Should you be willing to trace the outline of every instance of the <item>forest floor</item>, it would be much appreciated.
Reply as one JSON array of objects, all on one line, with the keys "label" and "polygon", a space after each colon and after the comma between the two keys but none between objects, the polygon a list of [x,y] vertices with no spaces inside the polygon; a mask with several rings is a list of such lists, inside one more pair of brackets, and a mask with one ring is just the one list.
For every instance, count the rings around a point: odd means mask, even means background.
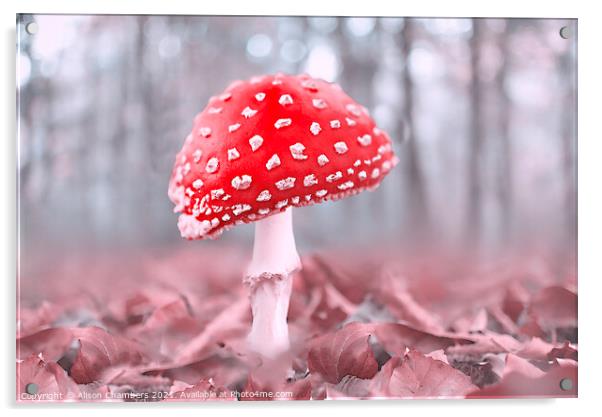
[{"label": "forest floor", "polygon": [[577,396],[577,296],[574,263],[536,252],[485,259],[435,251],[423,256],[400,256],[401,250],[389,249],[387,253],[343,252],[309,254],[303,258],[303,270],[295,275],[289,317],[291,352],[268,362],[244,349],[251,319],[248,295],[241,283],[241,249],[218,245],[133,253],[122,251],[44,263],[42,273],[22,272],[20,279],[17,324],[17,397],[18,401],[42,400],[123,401],[168,401],[368,398],[565,397]]}]

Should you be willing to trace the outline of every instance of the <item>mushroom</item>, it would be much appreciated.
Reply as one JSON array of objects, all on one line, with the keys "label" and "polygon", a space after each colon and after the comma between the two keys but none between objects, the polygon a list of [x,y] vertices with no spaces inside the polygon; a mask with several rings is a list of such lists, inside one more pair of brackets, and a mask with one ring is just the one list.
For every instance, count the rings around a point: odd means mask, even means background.
[{"label": "mushroom", "polygon": [[175,205],[174,212],[180,212],[178,227],[182,237],[189,239],[217,238],[223,231],[241,223],[256,222],[253,255],[243,281],[249,287],[253,321],[248,341],[250,349],[266,357],[275,357],[289,349],[287,318],[293,273],[302,267],[296,248],[292,223],[292,208],[344,198],[376,187],[397,162],[389,136],[377,127],[366,109],[348,96],[338,85],[304,75],[297,76],[279,74],[257,77],[232,83],[224,93],[210,98],[207,107],[195,117],[193,127],[176,159],[167,193]]}]

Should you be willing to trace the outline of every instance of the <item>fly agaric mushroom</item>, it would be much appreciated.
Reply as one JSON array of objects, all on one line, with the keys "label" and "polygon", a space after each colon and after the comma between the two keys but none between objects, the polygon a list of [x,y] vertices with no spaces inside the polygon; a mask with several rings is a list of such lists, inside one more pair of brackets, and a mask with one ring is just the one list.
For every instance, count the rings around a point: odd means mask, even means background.
[{"label": "fly agaric mushroom", "polygon": [[174,212],[181,212],[177,225],[183,238],[190,239],[216,238],[224,231],[240,223],[256,222],[253,256],[243,282],[249,287],[253,318],[252,328],[248,340],[251,349],[267,357],[273,357],[289,349],[287,316],[291,290],[291,274],[301,267],[292,229],[292,208],[339,199],[375,188],[398,160],[393,152],[389,136],[377,127],[365,108],[354,101],[337,85],[303,75],[295,76],[277,74],[233,82],[221,95],[210,98],[207,107],[195,117],[193,127],[176,159],[167,193],[175,206]]}]

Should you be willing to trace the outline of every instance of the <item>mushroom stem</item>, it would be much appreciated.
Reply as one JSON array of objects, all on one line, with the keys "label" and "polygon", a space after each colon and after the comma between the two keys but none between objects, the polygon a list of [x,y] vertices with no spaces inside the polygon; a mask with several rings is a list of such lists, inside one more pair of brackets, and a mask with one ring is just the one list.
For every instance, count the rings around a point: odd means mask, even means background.
[{"label": "mushroom stem", "polygon": [[296,248],[292,224],[292,210],[290,208],[281,213],[256,222],[253,256],[244,281],[249,285],[253,322],[251,331],[248,337],[249,348],[254,351],[266,357],[274,358],[290,348],[288,332],[287,317],[292,287],[292,273],[300,268],[301,264]]}]

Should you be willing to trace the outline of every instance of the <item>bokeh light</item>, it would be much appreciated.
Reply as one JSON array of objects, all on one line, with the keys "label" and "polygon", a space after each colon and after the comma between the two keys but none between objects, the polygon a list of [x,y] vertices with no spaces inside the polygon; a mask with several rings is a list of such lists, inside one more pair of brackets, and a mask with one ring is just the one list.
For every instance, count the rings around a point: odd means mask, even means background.
[{"label": "bokeh light", "polygon": [[256,34],[249,38],[247,42],[247,52],[251,57],[258,58],[264,58],[270,55],[272,48],[272,41],[270,37],[264,34]]}]

